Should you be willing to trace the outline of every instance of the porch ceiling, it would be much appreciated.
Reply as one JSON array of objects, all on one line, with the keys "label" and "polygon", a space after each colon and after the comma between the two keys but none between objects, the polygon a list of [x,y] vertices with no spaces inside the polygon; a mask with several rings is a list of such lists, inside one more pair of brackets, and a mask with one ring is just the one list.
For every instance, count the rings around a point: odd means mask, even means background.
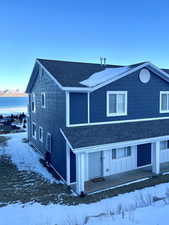
[{"label": "porch ceiling", "polygon": [[111,144],[121,142],[139,140],[143,139],[154,138],[164,136],[168,136],[169,134],[169,119],[161,119],[163,120],[158,120],[134,122],[125,123],[111,124],[97,125],[93,125],[73,127],[68,127],[62,128],[62,130],[66,138],[69,142],[71,145],[73,149],[83,148],[93,146],[103,145],[107,144]]}]

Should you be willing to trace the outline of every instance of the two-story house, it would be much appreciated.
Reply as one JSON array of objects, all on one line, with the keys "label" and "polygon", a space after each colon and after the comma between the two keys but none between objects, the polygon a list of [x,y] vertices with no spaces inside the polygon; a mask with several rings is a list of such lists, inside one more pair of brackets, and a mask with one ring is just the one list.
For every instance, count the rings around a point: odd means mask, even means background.
[{"label": "two-story house", "polygon": [[87,183],[91,180],[95,181],[94,185],[101,189],[107,185],[103,185],[99,187],[99,178],[102,183],[108,184],[108,188],[112,188],[113,180],[117,175],[124,174],[123,179],[127,178],[130,171],[138,171],[137,174],[141,173],[141,168],[147,167],[151,168],[151,174],[159,174],[162,163],[169,162],[169,74],[169,70],[161,69],[154,65],[148,62],[125,66],[109,65],[37,59],[34,66],[33,71],[27,89],[29,96],[28,133],[29,143],[40,152],[44,155],[47,150],[51,155],[51,165],[67,185],[71,185],[75,189],[78,194],[88,192]]}]

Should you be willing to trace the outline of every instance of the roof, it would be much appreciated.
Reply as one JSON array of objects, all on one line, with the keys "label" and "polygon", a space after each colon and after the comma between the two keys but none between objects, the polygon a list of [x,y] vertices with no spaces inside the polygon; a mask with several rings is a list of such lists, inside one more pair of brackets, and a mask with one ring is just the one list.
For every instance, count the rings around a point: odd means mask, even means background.
[{"label": "roof", "polygon": [[61,89],[69,91],[73,89],[73,91],[93,91],[98,88],[123,77],[133,72],[146,66],[153,69],[161,77],[169,82],[169,69],[160,69],[154,65],[148,62],[142,62],[135,64],[123,66],[121,65],[104,65],[93,63],[75,62],[65,61],[53,60],[41,59],[37,59],[33,70],[32,75],[29,81],[26,92],[29,93],[34,83],[39,72],[38,64],[40,64],[48,73],[55,82],[59,85]]},{"label": "roof", "polygon": [[132,141],[142,139],[152,138],[156,137],[165,136],[169,135],[169,119],[163,119],[161,120],[144,121],[134,122],[129,122],[113,124],[96,125],[92,125],[75,127],[66,127],[62,129],[63,132],[66,138],[69,142],[71,145],[73,149],[83,148],[87,147],[96,146],[115,143],[128,141]]},{"label": "roof", "polygon": [[100,64],[88,63],[76,62],[62,61],[54,60],[38,59],[38,60],[52,75],[62,86],[67,87],[65,86],[72,87],[84,87],[84,85],[80,84],[80,82],[86,79],[91,75],[96,72],[98,72],[102,71],[106,68],[111,68],[122,67],[118,65],[108,65],[104,66]]},{"label": "roof", "polygon": [[[50,60],[42,59],[38,59],[38,60],[51,74],[62,86],[67,87],[84,87],[86,86],[80,83],[81,82],[87,79],[93,74],[104,70],[107,68],[115,68],[124,67],[121,65],[104,65],[92,63],[72,62],[66,61]],[[145,63],[146,62],[141,62],[141,63],[130,65],[129,67],[133,68]]]}]

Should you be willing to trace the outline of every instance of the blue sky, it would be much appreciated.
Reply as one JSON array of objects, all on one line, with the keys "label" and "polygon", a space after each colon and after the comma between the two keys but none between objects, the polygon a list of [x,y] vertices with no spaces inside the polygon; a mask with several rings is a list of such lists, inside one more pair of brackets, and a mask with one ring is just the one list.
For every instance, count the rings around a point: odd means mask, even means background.
[{"label": "blue sky", "polygon": [[15,88],[25,89],[32,70],[35,59],[40,58],[90,62],[99,62],[99,57],[103,56],[107,58],[107,63],[114,64],[130,64],[142,61],[150,61],[160,67],[169,68],[169,0],[156,1],[152,0],[143,1],[129,0],[125,1],[121,0],[116,1],[112,0],[101,1],[97,0],[74,1],[44,0],[3,0],[0,4],[1,11],[0,18],[0,89]]}]

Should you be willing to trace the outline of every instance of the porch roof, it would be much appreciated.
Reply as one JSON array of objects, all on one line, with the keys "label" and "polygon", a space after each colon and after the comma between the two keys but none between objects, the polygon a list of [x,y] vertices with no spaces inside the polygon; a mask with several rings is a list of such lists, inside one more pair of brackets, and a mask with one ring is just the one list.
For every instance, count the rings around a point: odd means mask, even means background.
[{"label": "porch roof", "polygon": [[129,122],[113,124],[96,125],[92,125],[72,127],[68,127],[62,128],[65,137],[72,147],[74,149],[84,148],[88,147],[117,143],[122,142],[139,140],[144,139],[160,137],[169,135],[169,119],[161,119],[157,120],[145,121],[133,122]]}]

